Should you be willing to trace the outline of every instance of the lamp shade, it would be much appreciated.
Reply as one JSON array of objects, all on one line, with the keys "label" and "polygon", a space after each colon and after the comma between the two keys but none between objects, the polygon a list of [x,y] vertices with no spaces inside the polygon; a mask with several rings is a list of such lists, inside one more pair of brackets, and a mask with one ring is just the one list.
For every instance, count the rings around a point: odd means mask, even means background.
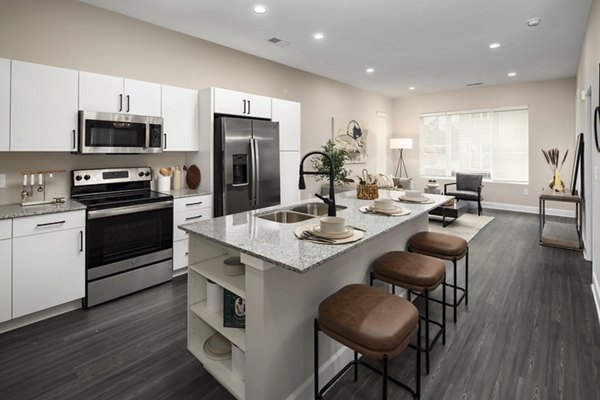
[{"label": "lamp shade", "polygon": [[390,141],[390,148],[393,149],[412,149],[413,145],[413,139],[411,138],[391,138]]}]

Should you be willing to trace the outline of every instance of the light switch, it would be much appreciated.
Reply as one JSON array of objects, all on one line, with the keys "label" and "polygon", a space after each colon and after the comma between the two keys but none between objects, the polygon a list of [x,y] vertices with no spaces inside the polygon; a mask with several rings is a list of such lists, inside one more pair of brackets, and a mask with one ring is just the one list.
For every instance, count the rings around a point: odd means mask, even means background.
[{"label": "light switch", "polygon": [[5,188],[6,186],[6,175],[4,174],[0,174],[0,188]]}]

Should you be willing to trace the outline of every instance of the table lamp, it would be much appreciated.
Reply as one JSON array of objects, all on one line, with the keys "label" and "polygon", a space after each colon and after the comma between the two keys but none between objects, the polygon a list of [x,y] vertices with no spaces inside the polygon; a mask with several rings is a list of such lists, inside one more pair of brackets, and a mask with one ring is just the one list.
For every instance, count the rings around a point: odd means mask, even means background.
[{"label": "table lamp", "polygon": [[412,149],[413,145],[413,138],[390,138],[390,149],[398,149],[400,153],[399,160],[397,166],[395,176],[402,178],[402,170],[403,168],[407,179],[408,175],[406,168],[403,158],[403,149]]}]

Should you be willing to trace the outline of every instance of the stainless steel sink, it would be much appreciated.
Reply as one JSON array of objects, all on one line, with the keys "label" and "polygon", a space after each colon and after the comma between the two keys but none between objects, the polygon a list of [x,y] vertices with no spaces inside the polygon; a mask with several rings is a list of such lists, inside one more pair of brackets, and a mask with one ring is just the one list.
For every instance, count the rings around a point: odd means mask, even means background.
[{"label": "stainless steel sink", "polygon": [[[315,216],[324,216],[328,214],[328,205],[323,203],[308,203],[306,204],[299,205],[289,209],[292,211],[301,213],[308,214]],[[336,205],[336,211],[342,210],[347,208],[346,206]]]},{"label": "stainless steel sink", "polygon": [[279,211],[261,215],[257,216],[259,218],[276,222],[281,223],[294,223],[304,221],[315,217],[312,215],[303,214],[296,212],[287,210],[285,211]]}]

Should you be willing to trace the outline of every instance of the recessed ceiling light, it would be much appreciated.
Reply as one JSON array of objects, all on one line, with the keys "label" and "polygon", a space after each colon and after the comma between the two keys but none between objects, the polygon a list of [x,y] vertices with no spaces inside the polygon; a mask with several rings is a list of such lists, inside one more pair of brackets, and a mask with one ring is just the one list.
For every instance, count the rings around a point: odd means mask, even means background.
[{"label": "recessed ceiling light", "polygon": [[516,72],[509,72],[507,75],[507,76],[512,77],[516,76],[517,75]]},{"label": "recessed ceiling light", "polygon": [[367,68],[366,71],[368,73],[372,73],[374,72],[374,68]]},{"label": "recessed ceiling light", "polygon": [[489,46],[490,49],[495,49],[500,47],[500,43],[491,43]]},{"label": "recessed ceiling light", "polygon": [[254,12],[258,14],[262,14],[266,12],[266,7],[262,5],[255,5],[254,8]]},{"label": "recessed ceiling light", "polygon": [[534,27],[538,26],[541,22],[541,18],[537,17],[533,18],[532,18],[527,21],[527,25],[530,27]]},{"label": "recessed ceiling light", "polygon": [[315,33],[314,36],[315,39],[320,40],[324,38],[324,34],[322,33]]},{"label": "recessed ceiling light", "polygon": [[408,88],[410,89],[408,90],[414,91],[416,88],[414,86],[412,86]]}]

